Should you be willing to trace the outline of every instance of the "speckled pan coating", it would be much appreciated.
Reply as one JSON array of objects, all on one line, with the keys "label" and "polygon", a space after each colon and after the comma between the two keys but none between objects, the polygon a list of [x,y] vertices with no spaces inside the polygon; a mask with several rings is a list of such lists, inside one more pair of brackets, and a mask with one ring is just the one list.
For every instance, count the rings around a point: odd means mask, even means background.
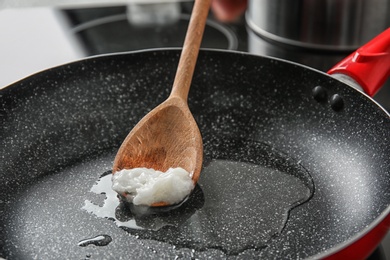
[{"label": "speckled pan coating", "polygon": [[[188,257],[217,259],[227,257],[216,249],[198,252],[187,248],[178,249],[158,241],[138,241],[113,225],[109,225],[80,210],[85,199],[90,193],[89,189],[99,175],[110,169],[115,151],[129,131],[145,114],[168,96],[178,61],[179,50],[158,50],[97,57],[51,69],[20,81],[0,91],[0,203],[0,256],[10,259],[32,258],[36,255],[40,259],[77,259],[94,257],[98,258],[135,259]],[[301,164],[310,173],[314,183],[314,194],[310,201],[292,210],[284,231],[262,250],[248,250],[230,258],[305,258],[329,251],[353,239],[370,229],[390,212],[390,116],[368,97],[317,71],[281,60],[223,51],[201,51],[189,97],[189,105],[200,128],[205,144],[214,136],[257,141],[270,145]],[[106,233],[114,234],[113,241],[107,247],[79,247],[76,243],[83,239]],[[320,85],[326,93],[325,98],[313,98],[313,89]],[[342,105],[333,106],[330,100],[335,94],[342,98]]]}]

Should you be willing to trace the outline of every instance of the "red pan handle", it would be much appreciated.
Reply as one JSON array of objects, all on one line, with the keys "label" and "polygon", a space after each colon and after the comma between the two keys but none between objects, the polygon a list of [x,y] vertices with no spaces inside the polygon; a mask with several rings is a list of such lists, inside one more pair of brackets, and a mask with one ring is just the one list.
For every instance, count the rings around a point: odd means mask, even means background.
[{"label": "red pan handle", "polygon": [[339,73],[349,76],[357,82],[369,96],[373,96],[381,87],[390,75],[390,28],[389,28],[383,32],[353,53],[337,64],[327,72],[330,75]]}]

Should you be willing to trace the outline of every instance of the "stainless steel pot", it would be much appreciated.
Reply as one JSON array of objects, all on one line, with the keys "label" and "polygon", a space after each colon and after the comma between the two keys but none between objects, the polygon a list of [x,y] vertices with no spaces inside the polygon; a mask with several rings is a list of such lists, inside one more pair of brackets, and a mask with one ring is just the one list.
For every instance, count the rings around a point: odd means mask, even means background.
[{"label": "stainless steel pot", "polygon": [[365,43],[385,29],[390,26],[390,0],[274,0],[249,0],[249,5],[246,17],[248,25],[255,33],[272,40],[300,47],[328,50],[335,50],[340,51],[353,50]]}]

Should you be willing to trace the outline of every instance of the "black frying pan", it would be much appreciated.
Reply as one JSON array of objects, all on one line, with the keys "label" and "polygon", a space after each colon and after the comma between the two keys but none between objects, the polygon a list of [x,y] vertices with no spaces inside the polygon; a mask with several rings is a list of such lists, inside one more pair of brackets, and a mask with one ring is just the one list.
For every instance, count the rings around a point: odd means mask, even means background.
[{"label": "black frying pan", "polygon": [[[86,199],[101,206],[104,196],[89,191],[103,174],[110,170],[115,153],[127,133],[145,114],[168,96],[180,54],[180,50],[153,50],[91,58],[44,71],[11,85],[0,91],[0,184],[0,200],[2,204],[0,215],[0,256],[9,259],[90,259],[219,258],[274,258],[365,257],[373,250],[387,231],[390,220],[390,116],[369,97],[321,72],[282,60],[224,51],[201,51],[189,98],[189,105],[200,128],[204,141],[205,161],[199,184],[184,206],[170,212],[156,212],[140,216],[121,204],[117,210],[117,219],[134,220],[141,229],[118,228],[112,220],[98,217],[82,209]],[[335,105],[328,100],[337,93],[342,101]],[[86,239],[100,236],[97,243]]]}]

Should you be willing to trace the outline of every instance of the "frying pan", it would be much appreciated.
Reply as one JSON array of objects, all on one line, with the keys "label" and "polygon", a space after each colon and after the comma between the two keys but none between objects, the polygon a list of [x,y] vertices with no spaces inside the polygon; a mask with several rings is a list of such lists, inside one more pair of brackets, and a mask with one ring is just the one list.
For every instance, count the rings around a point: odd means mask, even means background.
[{"label": "frying pan", "polygon": [[[111,167],[115,153],[130,129],[148,112],[168,96],[180,53],[179,49],[160,49],[100,56],[71,63],[40,72],[2,89],[0,93],[0,184],[1,211],[0,216],[0,256],[9,259],[117,259],[244,258],[364,258],[370,254],[386,233],[390,224],[390,116],[367,95],[323,73],[301,65],[278,59],[228,51],[204,50],[200,52],[188,103],[203,135],[205,155],[204,170],[198,185],[188,203],[171,212],[154,213],[137,219],[137,225],[144,226],[149,222],[168,221],[167,225],[158,230],[118,228],[111,219],[97,217],[82,208],[87,199],[100,206],[105,196],[92,193],[91,188]],[[289,179],[298,184],[302,196],[275,212],[274,198],[293,198],[298,191],[290,188]],[[86,246],[81,241],[98,236],[101,242]],[[281,176],[271,188],[262,178]],[[366,60],[376,60],[377,55],[365,55]],[[347,67],[343,62],[332,73]],[[136,218],[136,213],[128,216]]]}]

